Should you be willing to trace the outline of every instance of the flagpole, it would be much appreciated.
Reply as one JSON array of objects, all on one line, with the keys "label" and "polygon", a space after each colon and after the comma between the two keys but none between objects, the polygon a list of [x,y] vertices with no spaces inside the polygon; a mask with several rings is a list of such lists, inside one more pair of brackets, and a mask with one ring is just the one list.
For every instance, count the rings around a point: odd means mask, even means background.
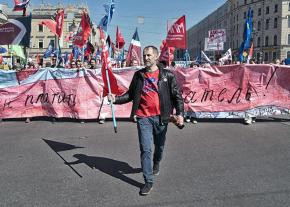
[{"label": "flagpole", "polygon": [[[110,103],[111,110],[113,122],[114,130],[116,134],[117,132],[117,124],[115,114],[115,109],[114,105],[112,101],[108,102]],[[108,92],[110,96],[112,95],[110,83],[109,76],[108,67],[106,67],[106,77],[108,85]]]},{"label": "flagpole", "polygon": [[56,63],[55,68],[56,68],[58,64],[59,50],[60,46],[59,45],[59,39],[58,35],[56,39],[57,43],[57,52]]},{"label": "flagpole", "polygon": [[84,64],[84,44],[82,47],[82,64]]},{"label": "flagpole", "polygon": [[[114,132],[117,133],[117,124],[115,114],[115,109],[114,105],[112,101],[109,102],[110,104],[112,117],[114,129]],[[111,96],[112,94],[111,89],[111,85],[109,77],[109,73],[108,69],[109,71],[107,64],[106,65],[106,77],[108,88],[108,95]],[[104,40],[103,44],[106,44],[106,41]],[[108,51],[108,57],[106,58],[109,58],[109,53]],[[102,29],[101,27],[100,29]],[[105,61],[104,59],[103,61]]]}]

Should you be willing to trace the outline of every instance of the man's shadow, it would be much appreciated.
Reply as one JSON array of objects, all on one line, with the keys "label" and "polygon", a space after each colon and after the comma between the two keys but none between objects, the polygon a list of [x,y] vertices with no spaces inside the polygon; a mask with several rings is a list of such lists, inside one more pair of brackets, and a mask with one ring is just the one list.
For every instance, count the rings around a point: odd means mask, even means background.
[{"label": "man's shadow", "polygon": [[74,157],[79,160],[77,160],[73,162],[68,162],[65,164],[72,165],[83,163],[87,165],[91,168],[94,169],[94,168],[99,170],[104,173],[121,180],[131,185],[135,186],[139,188],[142,187],[143,184],[128,177],[123,174],[133,174],[142,172],[141,168],[132,168],[128,163],[115,160],[109,158],[88,156],[83,154],[75,154]]}]

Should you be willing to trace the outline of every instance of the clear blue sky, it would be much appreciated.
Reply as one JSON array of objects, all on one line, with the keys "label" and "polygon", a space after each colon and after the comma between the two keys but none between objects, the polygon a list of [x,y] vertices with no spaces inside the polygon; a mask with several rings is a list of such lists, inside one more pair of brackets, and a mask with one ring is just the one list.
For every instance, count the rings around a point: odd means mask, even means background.
[{"label": "clear blue sky", "polygon": [[[166,38],[167,25],[167,21],[174,21],[172,20],[186,14],[186,23],[187,29],[197,23],[226,2],[226,0],[142,0],[115,0],[116,6],[115,12],[108,31],[113,40],[115,40],[116,26],[118,25],[124,37],[126,43],[124,48],[128,48],[130,42],[136,27],[138,27],[138,32],[142,47],[153,44],[159,48],[162,40]],[[105,13],[103,5],[110,0],[66,0],[62,1],[52,0],[44,0],[45,3],[50,3],[54,5],[58,3],[67,4],[88,5],[91,18],[94,23],[98,24],[101,18]],[[138,24],[137,20],[137,16],[144,16],[144,24]],[[36,0],[31,0],[31,4],[34,6],[40,3],[42,1]],[[12,6],[12,0],[8,2]]]}]

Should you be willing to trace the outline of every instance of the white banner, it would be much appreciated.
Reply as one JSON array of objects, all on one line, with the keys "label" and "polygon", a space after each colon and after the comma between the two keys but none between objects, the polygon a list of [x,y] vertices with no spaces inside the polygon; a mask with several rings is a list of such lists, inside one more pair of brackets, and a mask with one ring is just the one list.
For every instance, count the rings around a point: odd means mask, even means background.
[{"label": "white banner", "polygon": [[208,38],[205,38],[205,42],[204,51],[219,51],[224,50],[224,43],[222,42],[217,43],[213,42],[210,42]]},{"label": "white banner", "polygon": [[215,43],[226,42],[226,30],[224,29],[217,29],[215,30],[209,30],[208,34],[208,38],[210,42]]}]

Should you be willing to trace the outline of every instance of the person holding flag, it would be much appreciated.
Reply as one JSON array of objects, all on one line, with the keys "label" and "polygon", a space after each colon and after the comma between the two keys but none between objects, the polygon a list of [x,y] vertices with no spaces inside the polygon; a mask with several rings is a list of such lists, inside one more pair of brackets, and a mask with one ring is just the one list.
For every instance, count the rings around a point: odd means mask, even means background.
[{"label": "person holding flag", "polygon": [[[136,114],[137,118],[137,125],[141,155],[141,163],[145,185],[140,190],[140,195],[148,195],[153,187],[153,175],[158,175],[160,162],[163,154],[165,143],[168,123],[174,108],[175,108],[176,112],[175,120],[178,127],[183,128],[183,118],[184,110],[183,99],[177,83],[176,78],[172,72],[163,68],[161,65],[157,65],[159,54],[158,49],[154,46],[146,46],[143,51],[144,68],[135,72],[128,91],[122,95],[118,96],[111,94],[108,96],[108,100],[116,104],[124,104],[133,101],[131,116],[132,120]],[[155,146],[153,157],[153,169],[152,166],[152,153],[151,146],[153,142]]]}]

